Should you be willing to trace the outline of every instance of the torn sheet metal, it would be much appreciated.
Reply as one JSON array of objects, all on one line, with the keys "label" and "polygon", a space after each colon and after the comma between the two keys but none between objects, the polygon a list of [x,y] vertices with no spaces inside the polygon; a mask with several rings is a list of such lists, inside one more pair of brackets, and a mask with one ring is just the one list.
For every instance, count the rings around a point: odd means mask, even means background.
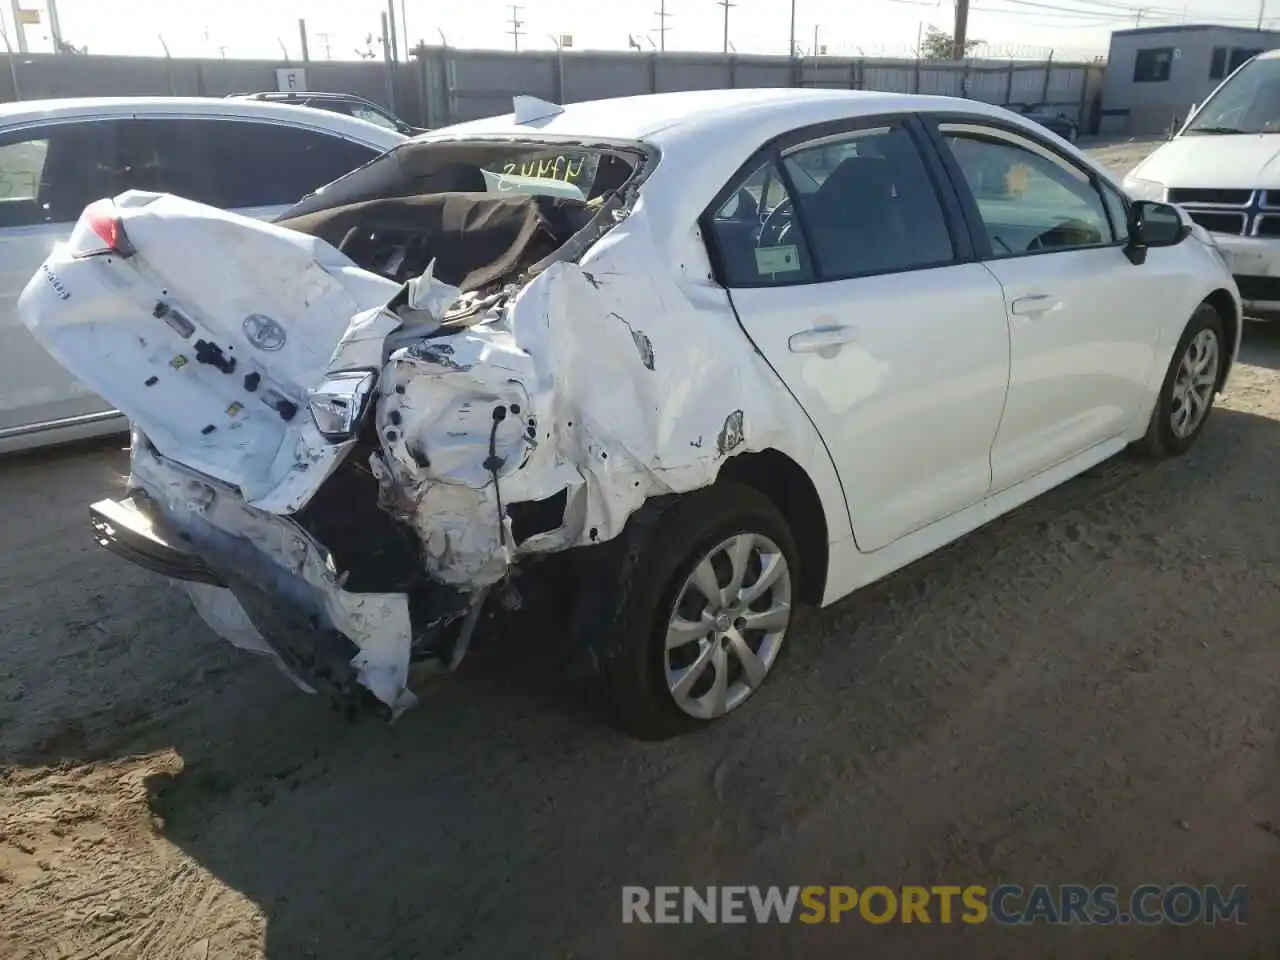
[{"label": "torn sheet metal", "polygon": [[[798,430],[793,411],[768,402],[774,391],[762,380],[773,375],[734,328],[731,312],[708,318],[668,307],[660,281],[630,262],[626,270],[616,269],[603,257],[588,265],[553,264],[501,307],[466,329],[395,350],[384,369],[377,415],[382,451],[372,465],[387,504],[419,533],[429,574],[448,584],[477,586],[496,582],[519,556],[612,539],[647,498],[710,486],[727,456],[772,446],[787,429]],[[565,524],[515,545],[502,510],[512,504],[547,498],[566,490]]]}]

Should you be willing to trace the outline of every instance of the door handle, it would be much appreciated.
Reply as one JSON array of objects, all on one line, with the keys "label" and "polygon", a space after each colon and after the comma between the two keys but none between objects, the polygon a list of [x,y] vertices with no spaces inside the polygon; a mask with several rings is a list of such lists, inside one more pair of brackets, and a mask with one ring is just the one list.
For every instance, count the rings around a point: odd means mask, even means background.
[{"label": "door handle", "polygon": [[1017,298],[1012,301],[1011,310],[1013,314],[1021,316],[1037,316],[1056,309],[1061,305],[1061,301],[1056,297],[1048,294],[1034,294]]},{"label": "door handle", "polygon": [[792,334],[788,340],[789,350],[794,353],[811,353],[839,347],[856,341],[858,337],[857,329],[850,326],[834,325],[817,327]]}]

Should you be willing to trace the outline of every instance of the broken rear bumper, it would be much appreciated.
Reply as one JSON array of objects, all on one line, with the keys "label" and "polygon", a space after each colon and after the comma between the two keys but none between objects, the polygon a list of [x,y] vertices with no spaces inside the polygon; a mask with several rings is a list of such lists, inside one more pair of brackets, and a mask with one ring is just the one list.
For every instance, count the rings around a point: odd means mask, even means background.
[{"label": "broken rear bumper", "polygon": [[174,544],[176,538],[168,534],[154,520],[141,510],[132,496],[119,500],[104,499],[89,506],[90,520],[96,542],[105,549],[139,566],[173,579],[222,587],[228,586],[219,575],[209,568],[203,558]]}]

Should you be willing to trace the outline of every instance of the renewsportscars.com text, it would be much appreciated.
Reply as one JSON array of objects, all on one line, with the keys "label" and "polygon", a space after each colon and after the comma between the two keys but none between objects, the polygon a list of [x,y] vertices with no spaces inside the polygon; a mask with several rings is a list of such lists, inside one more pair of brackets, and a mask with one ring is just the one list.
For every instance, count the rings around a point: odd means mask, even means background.
[{"label": "renewsportscars.com text", "polygon": [[1231,887],[1143,884],[1123,894],[1116,885],[1037,885],[1027,888],[1005,884],[990,889],[982,885],[889,886],[767,886],[656,887],[626,886],[622,888],[622,922],[627,924],[754,923],[763,924],[863,922],[873,924],[983,924],[1018,925],[1205,924],[1246,922],[1248,891],[1244,886]]}]

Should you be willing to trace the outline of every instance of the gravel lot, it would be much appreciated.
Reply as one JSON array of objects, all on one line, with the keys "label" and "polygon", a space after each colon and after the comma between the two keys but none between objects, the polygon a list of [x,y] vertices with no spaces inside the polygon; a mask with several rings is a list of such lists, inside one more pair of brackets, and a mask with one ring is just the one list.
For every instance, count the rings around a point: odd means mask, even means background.
[{"label": "gravel lot", "polygon": [[[86,530],[85,504],[119,489],[128,459],[116,443],[7,462],[0,469],[0,622],[4,622],[0,702],[0,956],[157,958],[819,956],[936,957],[1276,956],[1280,935],[1280,799],[1276,733],[1280,703],[1280,531],[1272,482],[1280,475],[1280,326],[1250,325],[1243,358],[1201,442],[1186,458],[1151,468],[1121,457],[871,590],[803,620],[768,691],[744,713],[697,736],[661,746],[633,744],[600,722],[592,694],[562,679],[542,650],[554,641],[554,621],[495,631],[456,679],[433,683],[422,704],[393,726],[346,723],[204,629],[176,590],[94,547]],[[1214,883],[1252,887],[1247,926],[999,929],[995,926],[623,927],[621,884],[999,883]],[[1136,162],[1151,145],[1116,144],[1097,151],[1120,170]]]}]

